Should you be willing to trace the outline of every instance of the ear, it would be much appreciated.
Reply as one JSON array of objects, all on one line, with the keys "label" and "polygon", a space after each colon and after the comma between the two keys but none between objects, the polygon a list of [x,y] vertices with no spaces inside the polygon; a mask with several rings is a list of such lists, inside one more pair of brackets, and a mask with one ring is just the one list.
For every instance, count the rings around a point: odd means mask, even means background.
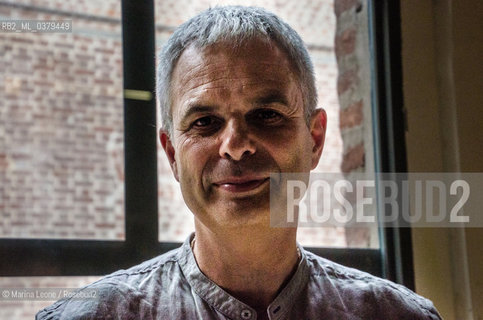
[{"label": "ear", "polygon": [[163,148],[167,157],[174,176],[177,181],[179,182],[179,178],[178,173],[175,156],[175,150],[170,138],[168,132],[160,128],[159,133],[160,141]]},{"label": "ear", "polygon": [[311,117],[310,124],[310,130],[313,142],[312,153],[312,170],[316,167],[320,159],[323,150],[325,139],[327,124],[327,115],[324,109],[316,109],[313,113]]}]

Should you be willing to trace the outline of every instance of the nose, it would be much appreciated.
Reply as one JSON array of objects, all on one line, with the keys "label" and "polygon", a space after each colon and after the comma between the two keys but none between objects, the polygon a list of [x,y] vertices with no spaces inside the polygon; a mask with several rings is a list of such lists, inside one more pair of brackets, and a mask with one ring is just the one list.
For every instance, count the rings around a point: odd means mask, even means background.
[{"label": "nose", "polygon": [[222,140],[219,151],[220,157],[227,159],[232,160],[238,161],[247,156],[254,154],[256,150],[254,142],[250,139],[248,129],[246,123],[242,120],[233,119],[228,121],[226,126],[223,131],[222,136]]}]

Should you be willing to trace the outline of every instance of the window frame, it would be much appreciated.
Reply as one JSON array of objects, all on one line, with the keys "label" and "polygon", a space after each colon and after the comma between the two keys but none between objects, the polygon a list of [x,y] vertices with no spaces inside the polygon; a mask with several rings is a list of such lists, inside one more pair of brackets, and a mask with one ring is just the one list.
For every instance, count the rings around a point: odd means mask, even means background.
[{"label": "window frame", "polygon": [[[370,0],[369,20],[371,43],[373,55],[372,60],[373,75],[375,87],[373,91],[373,111],[375,158],[377,172],[392,173],[407,173],[407,161],[405,136],[407,121],[403,99],[402,80],[401,31],[400,0]],[[389,227],[379,228],[379,238],[382,262],[383,277],[405,286],[415,291],[411,230],[400,218]],[[403,225],[407,227],[399,227]]]},{"label": "window frame", "polygon": [[[125,186],[125,241],[42,239],[0,239],[0,257],[7,257],[0,260],[0,276],[81,276],[104,275],[136,264],[180,246],[180,243],[158,241],[158,198],[156,140],[158,136],[156,128],[152,126],[152,119],[156,119],[155,86],[155,37],[154,0],[140,1],[122,0],[123,68],[124,90],[139,90],[152,95],[150,99],[138,99],[124,95]],[[397,121],[404,118],[402,95],[400,8],[399,1],[383,0],[368,0],[373,68],[373,79],[375,86],[373,93],[374,114],[379,116],[373,116],[376,172],[407,172],[404,122]],[[357,268],[402,284],[414,290],[414,278],[412,260],[411,232],[409,228],[379,228],[380,249],[328,248],[306,248],[316,254],[345,265]]]}]

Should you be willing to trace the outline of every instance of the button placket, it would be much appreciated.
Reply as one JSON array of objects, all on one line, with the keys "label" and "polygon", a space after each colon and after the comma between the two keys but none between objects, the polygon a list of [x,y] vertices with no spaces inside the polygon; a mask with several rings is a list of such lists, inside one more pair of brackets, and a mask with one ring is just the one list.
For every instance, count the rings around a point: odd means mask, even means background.
[{"label": "button placket", "polygon": [[271,313],[275,315],[277,313],[281,310],[281,306],[280,305],[274,308],[273,309],[272,311],[271,309]]},{"label": "button placket", "polygon": [[247,320],[252,318],[252,312],[250,310],[246,309],[245,309],[241,311],[241,315],[240,313],[242,319]]}]

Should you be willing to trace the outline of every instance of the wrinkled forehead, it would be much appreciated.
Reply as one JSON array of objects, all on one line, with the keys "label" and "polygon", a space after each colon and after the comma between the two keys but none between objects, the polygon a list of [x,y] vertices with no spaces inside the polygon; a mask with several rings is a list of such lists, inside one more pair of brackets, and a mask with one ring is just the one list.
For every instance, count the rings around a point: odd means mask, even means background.
[{"label": "wrinkled forehead", "polygon": [[274,44],[270,42],[259,40],[253,40],[234,47],[230,42],[223,42],[200,48],[195,45],[191,45],[184,50],[177,62],[172,75],[172,80],[173,88],[179,90],[186,87],[189,82],[194,82],[196,78],[207,79],[218,79],[221,85],[223,80],[229,81],[231,75],[236,78],[241,77],[239,80],[243,83],[243,78],[254,80],[264,80],[268,81],[274,78],[278,80],[298,82],[291,64],[288,59],[286,54]]},{"label": "wrinkled forehead", "polygon": [[234,68],[241,67],[247,67],[247,62],[252,62],[252,64],[265,65],[269,68],[277,68],[281,67],[286,68],[298,79],[295,64],[290,60],[288,55],[273,41],[267,38],[254,37],[241,42],[237,41],[224,40],[212,44],[201,46],[195,42],[188,45],[180,55],[174,66],[172,76],[178,75],[184,75],[194,67],[201,67],[207,64],[220,64],[229,65]]}]

